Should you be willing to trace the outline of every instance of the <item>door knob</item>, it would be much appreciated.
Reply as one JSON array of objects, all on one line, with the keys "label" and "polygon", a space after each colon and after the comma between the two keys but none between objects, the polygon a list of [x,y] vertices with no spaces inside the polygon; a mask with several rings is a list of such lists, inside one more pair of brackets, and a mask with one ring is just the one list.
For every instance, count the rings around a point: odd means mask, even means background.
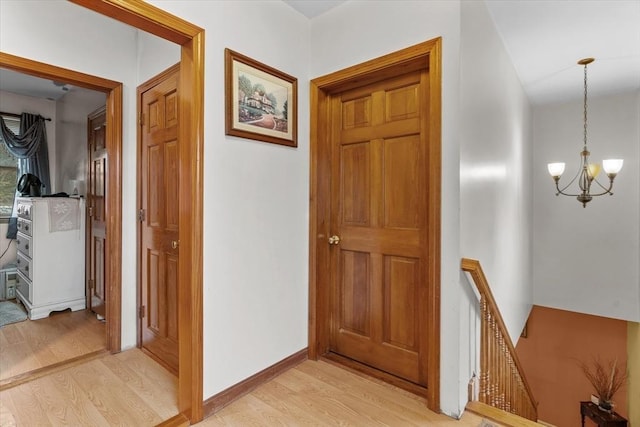
[{"label": "door knob", "polygon": [[176,249],[178,247],[179,243],[178,241],[174,240],[171,243],[171,245],[172,249]]},{"label": "door knob", "polygon": [[330,245],[338,245],[340,241],[340,237],[336,235],[332,235],[334,236],[329,237],[328,241]]}]

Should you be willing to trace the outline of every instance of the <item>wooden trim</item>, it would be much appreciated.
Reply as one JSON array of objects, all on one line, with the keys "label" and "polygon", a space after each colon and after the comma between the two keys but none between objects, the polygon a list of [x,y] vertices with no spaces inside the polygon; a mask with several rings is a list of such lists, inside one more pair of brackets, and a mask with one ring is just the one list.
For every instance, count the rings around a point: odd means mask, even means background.
[{"label": "wooden trim", "polygon": [[540,427],[539,423],[499,409],[477,401],[467,402],[466,409],[469,411],[504,425],[515,427]]},{"label": "wooden trim", "polygon": [[141,30],[152,34],[180,45],[188,44],[190,40],[203,30],[196,26],[159,8],[141,0],[70,0],[71,2],[89,9]]},{"label": "wooden trim", "polygon": [[327,128],[328,100],[331,94],[338,92],[355,81],[362,84],[370,83],[386,74],[390,76],[421,69],[429,69],[429,90],[430,108],[428,112],[429,135],[428,206],[429,264],[427,268],[428,282],[432,285],[429,290],[428,318],[429,322],[429,342],[427,367],[428,385],[426,395],[429,407],[432,411],[439,412],[440,404],[440,279],[441,177],[441,37],[312,80],[310,84],[310,164],[309,275],[309,358],[315,360],[329,350],[329,311],[328,269],[329,257],[326,239],[329,233],[330,216],[329,207]]},{"label": "wooden trim", "polygon": [[108,290],[106,335],[107,339],[107,349],[114,353],[120,351],[121,333],[121,239],[122,219],[121,196],[122,130],[122,84],[118,82],[39,62],[5,53],[0,51],[0,67],[47,79],[62,81],[81,87],[106,93],[106,116],[107,124],[106,143],[108,155],[107,164],[107,193],[106,200],[108,241],[107,239],[106,258],[107,268],[106,279],[110,286]]},{"label": "wooden trim", "polygon": [[160,423],[154,427],[183,427],[191,425],[190,424],[189,420],[184,414],[180,413]]},{"label": "wooden trim", "polygon": [[20,374],[4,380],[0,381],[0,392],[35,380],[45,376],[50,375],[71,367],[86,363],[92,360],[108,355],[110,353],[105,349],[95,351],[67,360]]},{"label": "wooden trim", "polygon": [[179,326],[179,354],[178,399],[180,411],[188,415],[192,423],[202,420],[203,416],[203,193],[204,181],[203,177],[204,145],[204,87],[205,35],[203,30],[194,35],[182,48],[179,87],[180,98],[179,103],[179,137],[181,142],[180,147],[179,186],[180,190],[179,223],[179,235],[181,256],[179,258],[179,280],[181,284],[178,297],[181,302],[178,306]]},{"label": "wooden trim", "polygon": [[442,161],[441,156],[441,113],[442,109],[441,102],[442,69],[441,58],[442,39],[438,38],[428,42],[422,47],[429,52],[428,61],[430,85],[429,83],[430,97],[428,123],[429,141],[428,154],[429,158],[428,209],[427,213],[428,217],[428,255],[431,261],[428,265],[428,279],[433,286],[429,288],[429,296],[430,306],[428,310],[428,319],[430,340],[428,352],[428,373],[430,386],[427,395],[429,406],[434,412],[440,412],[440,369],[441,317],[440,313],[441,305],[441,180]]},{"label": "wooden trim", "polygon": [[[188,143],[180,147],[180,233],[181,255],[179,265],[179,278],[181,285],[179,311],[179,342],[180,362],[178,384],[178,405],[181,412],[194,423],[202,419],[203,350],[202,271],[203,197],[204,103],[204,30],[167,12],[140,0],[70,0],[74,3],[170,41],[181,45],[181,66],[179,115],[181,123],[180,138]],[[112,263],[119,263],[120,267],[110,266],[109,281],[116,291],[113,296],[119,298],[116,302],[109,301],[108,316],[118,316],[117,322],[109,322],[107,326],[113,332],[109,336],[111,350],[120,350],[121,279],[122,217],[121,190],[122,146],[122,86],[115,81],[116,87],[102,82],[111,82],[103,79],[74,79],[83,74],[67,70],[59,79],[57,74],[48,74],[45,70],[64,70],[54,67],[31,70],[17,62],[8,62],[3,54],[0,58],[0,66],[33,75],[64,81],[82,87],[107,92],[107,119],[109,128],[107,144],[112,148],[119,142],[119,151],[108,154],[114,161],[109,172],[121,172],[117,177],[109,178],[108,185],[120,185],[109,193],[106,203],[113,203],[109,210],[109,226],[114,226],[118,234],[112,236],[108,245]],[[35,61],[25,60],[29,65]],[[92,82],[97,82],[97,86],[91,86]]]},{"label": "wooden trim", "polygon": [[122,148],[123,88],[121,83],[107,94],[106,107],[106,145],[107,151],[106,182],[106,204],[105,209],[107,233],[106,272],[105,281],[108,288],[108,300],[106,310],[106,316],[109,327],[107,329],[107,346],[112,351],[121,351],[121,345],[122,277]]},{"label": "wooden trim", "polygon": [[20,57],[10,54],[4,52],[0,52],[0,67],[41,78],[60,81],[88,89],[107,93],[121,84],[115,81],[83,73]]},{"label": "wooden trim", "polygon": [[212,415],[234,401],[251,392],[261,385],[266,383],[281,374],[306,360],[308,349],[305,348],[246,379],[204,401],[204,410],[205,418]]}]

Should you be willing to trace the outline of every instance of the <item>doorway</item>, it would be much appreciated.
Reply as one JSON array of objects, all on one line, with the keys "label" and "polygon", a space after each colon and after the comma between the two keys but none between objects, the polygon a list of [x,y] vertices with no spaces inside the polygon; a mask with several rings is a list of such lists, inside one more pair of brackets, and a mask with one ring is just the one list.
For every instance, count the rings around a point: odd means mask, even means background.
[{"label": "doorway", "polygon": [[[188,212],[179,217],[181,249],[184,259],[178,266],[181,286],[179,296],[181,303],[178,309],[179,329],[183,338],[179,343],[180,364],[178,372],[178,404],[180,412],[194,423],[202,419],[202,224],[202,195],[203,173],[202,160],[203,144],[204,30],[147,3],[130,4],[105,0],[72,0],[72,2],[106,16],[181,45],[181,67],[182,73],[179,85],[183,97],[179,105],[178,113],[184,126],[179,130],[182,140],[190,142],[180,147],[180,212]],[[0,66],[24,73],[71,83],[78,86],[107,92],[107,130],[106,141],[110,164],[106,185],[110,190],[106,198],[108,227],[113,230],[108,245],[107,280],[115,286],[107,304],[107,316],[113,320],[108,324],[107,343],[112,352],[120,351],[121,311],[121,297],[120,293],[122,261],[121,257],[122,237],[122,103],[123,89],[120,83],[33,61],[4,53],[0,53]]]},{"label": "doorway", "polygon": [[439,412],[440,274],[440,57],[441,39],[435,39],[311,81],[311,130],[310,283],[309,359],[328,358],[426,397],[429,409]]},{"label": "doorway", "polygon": [[[121,184],[121,137],[108,129],[106,137],[107,150],[110,154],[109,159],[109,173],[107,177],[106,187],[112,190],[106,202],[106,210],[113,215],[113,224],[110,231],[112,237],[105,261],[107,282],[114,284],[109,293],[109,298],[106,315],[107,319],[106,336],[107,349],[113,352],[120,350],[121,317],[120,313],[121,301],[120,288],[121,262],[118,256],[121,252],[121,208],[120,204]],[[46,79],[59,81],[90,89],[107,93],[106,104],[115,126],[122,121],[122,87],[121,83],[34,61],[0,52],[0,67]]]}]

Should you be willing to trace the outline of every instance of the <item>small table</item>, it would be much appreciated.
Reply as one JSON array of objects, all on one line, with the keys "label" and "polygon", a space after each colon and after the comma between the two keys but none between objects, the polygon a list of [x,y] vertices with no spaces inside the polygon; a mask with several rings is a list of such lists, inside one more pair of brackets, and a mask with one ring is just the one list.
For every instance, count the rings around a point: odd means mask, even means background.
[{"label": "small table", "polygon": [[581,422],[583,427],[585,426],[585,416],[592,420],[600,427],[627,427],[627,420],[615,412],[609,413],[599,409],[597,405],[590,401],[586,401],[584,402],[580,402]]}]

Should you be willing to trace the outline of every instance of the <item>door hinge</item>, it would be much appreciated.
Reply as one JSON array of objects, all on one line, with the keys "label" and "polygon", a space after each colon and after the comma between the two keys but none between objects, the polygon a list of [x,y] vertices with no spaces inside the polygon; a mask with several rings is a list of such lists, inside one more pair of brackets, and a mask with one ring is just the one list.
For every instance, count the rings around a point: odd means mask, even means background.
[{"label": "door hinge", "polygon": [[89,279],[88,284],[89,288],[91,291],[95,289],[95,281],[93,279]]},{"label": "door hinge", "polygon": [[93,217],[93,207],[89,207],[88,210],[88,215],[89,217]]},{"label": "door hinge", "polygon": [[145,315],[146,307],[143,305],[139,307],[139,312],[138,314],[141,319],[145,317]]},{"label": "door hinge", "polygon": [[138,220],[141,222],[145,221],[145,211],[144,209],[140,209],[138,213]]},{"label": "door hinge", "polygon": [[143,126],[144,124],[144,115],[141,111],[139,114],[139,126]]}]

